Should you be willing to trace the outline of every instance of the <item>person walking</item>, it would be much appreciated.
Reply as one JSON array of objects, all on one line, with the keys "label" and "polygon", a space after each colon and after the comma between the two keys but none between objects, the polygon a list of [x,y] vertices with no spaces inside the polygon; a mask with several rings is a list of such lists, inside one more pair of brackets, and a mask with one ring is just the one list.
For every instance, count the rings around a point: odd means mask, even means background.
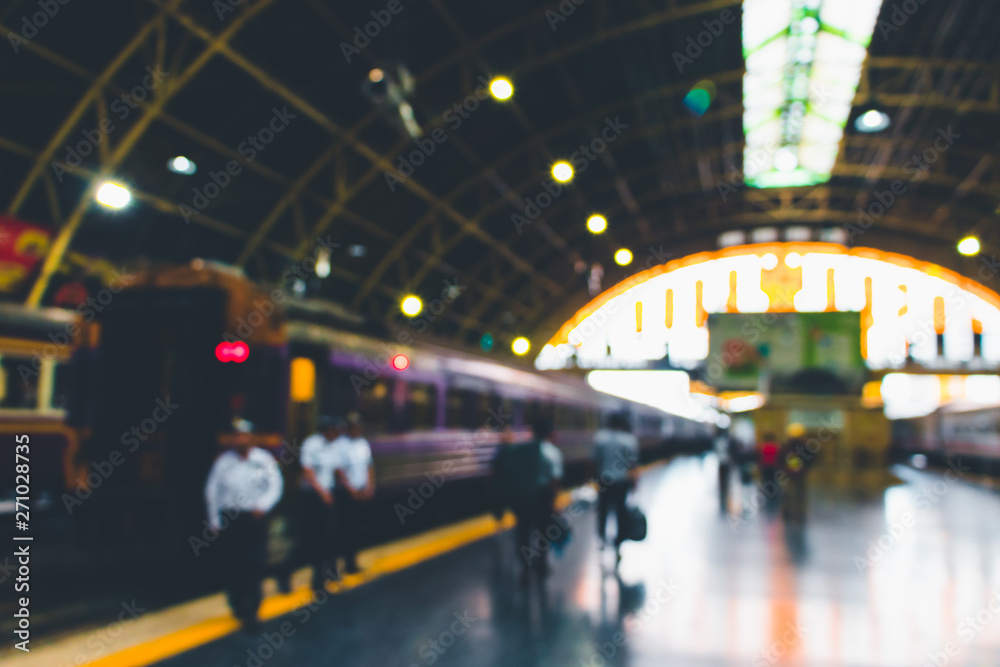
[{"label": "person walking", "polygon": [[807,506],[807,476],[815,455],[807,451],[804,437],[805,429],[801,424],[793,423],[787,427],[787,439],[780,455],[781,462],[788,477],[787,492],[784,497],[783,510],[783,516],[787,522],[801,524],[805,522]]},{"label": "person walking", "polygon": [[760,446],[758,462],[761,476],[761,482],[765,484],[773,481],[778,468],[778,464],[780,447],[774,434],[767,431]]},{"label": "person walking", "polygon": [[629,490],[634,486],[636,470],[639,456],[639,441],[631,432],[631,423],[627,413],[619,412],[611,415],[607,428],[599,430],[595,435],[595,460],[598,483],[598,504],[597,521],[601,550],[607,545],[606,528],[609,512],[613,512],[615,516],[616,531],[613,543],[616,555],[627,536],[626,517],[626,501]]},{"label": "person walking", "polygon": [[272,455],[265,450],[253,446],[253,424],[238,418],[232,425],[232,448],[219,455],[209,473],[205,487],[205,498],[209,525],[218,532],[221,558],[228,601],[235,617],[240,620],[245,631],[254,632],[258,629],[257,613],[262,599],[261,582],[266,564],[267,546],[267,526],[266,517],[280,499],[283,491],[283,480],[277,463]]}]

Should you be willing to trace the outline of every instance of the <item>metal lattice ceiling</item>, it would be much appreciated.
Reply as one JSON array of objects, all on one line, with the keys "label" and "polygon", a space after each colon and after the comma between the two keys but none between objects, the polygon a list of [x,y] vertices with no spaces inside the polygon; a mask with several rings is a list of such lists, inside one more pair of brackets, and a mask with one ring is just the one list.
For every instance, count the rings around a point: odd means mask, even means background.
[{"label": "metal lattice ceiling", "polygon": [[[843,227],[896,179],[905,180],[908,189],[857,243],[911,254],[977,277],[978,262],[953,253],[957,239],[977,233],[989,255],[997,245],[996,213],[1000,176],[996,160],[1000,81],[997,40],[1000,4],[975,0],[926,3],[901,22],[884,6],[832,179],[820,186],[757,190],[738,185],[743,160],[741,35],[738,20],[680,72],[672,56],[724,9],[740,10],[732,0],[535,2],[473,3],[455,0],[399,1],[400,11],[348,63],[340,46],[390,4],[268,0],[202,3],[167,0],[64,4],[28,39],[16,39],[39,10],[37,0],[19,0],[0,9],[0,30],[9,37],[2,78],[5,103],[0,155],[4,168],[0,192],[12,215],[62,230],[47,266],[54,269],[66,247],[121,263],[137,257],[182,263],[199,256],[240,265],[254,278],[272,282],[324,238],[342,244],[321,293],[378,319],[397,320],[399,296],[413,292],[432,300],[456,278],[469,288],[429,325],[433,333],[459,344],[475,342],[482,332],[543,338],[589,299],[584,268],[600,261],[606,287],[651,263],[714,247],[720,231],[765,226]],[[375,101],[363,91],[370,70],[378,66],[394,77],[402,65],[413,75],[414,88],[406,97],[426,138],[439,127],[446,137],[412,174],[390,189],[385,175],[417,147],[392,103]],[[524,199],[542,193],[550,165],[597,137],[608,118],[629,126],[533,223],[517,230],[511,216],[524,213]],[[510,76],[517,90],[510,102],[483,101],[465,117],[446,113],[495,73]],[[92,187],[104,175],[128,182],[139,205],[112,214],[92,205]],[[907,163],[948,127],[960,137],[917,181]],[[241,169],[187,224],[179,205],[195,209],[193,188],[203,189],[233,159]],[[716,83],[717,96],[706,115],[697,118],[681,103],[685,93],[702,78]],[[244,142],[285,111],[295,116],[252,160]],[[893,125],[878,135],[859,134],[852,119],[871,106],[888,111]],[[105,119],[114,126],[72,170],[67,147],[77,145]],[[188,155],[200,168],[192,177],[171,173],[164,166],[173,155]],[[168,73],[131,107],[122,98],[157,70]],[[583,223],[595,211],[608,216],[609,232],[591,237]],[[617,268],[610,257],[622,245],[636,253],[632,267]],[[368,249],[360,258],[341,251],[354,243]]]}]

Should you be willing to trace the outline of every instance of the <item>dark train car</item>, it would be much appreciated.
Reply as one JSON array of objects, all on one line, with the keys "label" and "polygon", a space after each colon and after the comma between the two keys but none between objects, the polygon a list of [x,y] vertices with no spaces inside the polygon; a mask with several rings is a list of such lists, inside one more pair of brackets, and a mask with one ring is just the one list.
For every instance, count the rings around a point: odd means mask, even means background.
[{"label": "dark train car", "polygon": [[960,458],[963,464],[970,466],[972,471],[979,474],[1000,475],[1000,408],[956,411],[945,408],[919,418],[897,420],[893,422],[893,452],[896,460],[908,460],[915,455],[923,455],[929,464],[935,466],[946,466],[949,460]]},{"label": "dark train car", "polygon": [[[86,344],[78,350],[79,374],[88,390],[77,394],[70,421],[81,438],[75,461],[84,467],[80,521],[90,543],[117,554],[148,554],[158,558],[191,556],[190,538],[204,533],[203,482],[213,459],[227,444],[226,426],[238,415],[257,424],[256,442],[280,456],[288,491],[298,486],[298,444],[314,430],[318,415],[359,411],[374,454],[378,493],[368,509],[365,540],[378,541],[487,509],[489,465],[505,428],[524,440],[534,418],[545,415],[556,423],[555,441],[564,453],[568,481],[582,481],[588,473],[593,433],[611,411],[629,409],[646,460],[708,440],[709,427],[597,392],[579,376],[534,372],[419,341],[413,331],[408,337],[367,329],[364,320],[334,304],[293,299],[279,289],[268,293],[229,268],[196,261],[189,266],[152,268],[142,272],[85,329]],[[286,492],[272,525],[274,560],[286,553],[296,494]],[[393,508],[432,479],[436,498],[412,521],[400,521]],[[250,354],[240,363],[217,359],[216,347],[237,341],[246,342]]]},{"label": "dark train car", "polygon": [[59,309],[28,310],[20,306],[0,304],[0,442],[4,443],[2,455],[9,465],[0,466],[0,515],[13,515],[18,481],[13,463],[15,442],[27,435],[30,454],[30,486],[34,519],[57,514],[63,509],[58,497],[68,488],[78,473],[75,464],[79,443],[77,431],[65,424],[72,385],[70,364],[79,331],[79,318],[75,312]]}]

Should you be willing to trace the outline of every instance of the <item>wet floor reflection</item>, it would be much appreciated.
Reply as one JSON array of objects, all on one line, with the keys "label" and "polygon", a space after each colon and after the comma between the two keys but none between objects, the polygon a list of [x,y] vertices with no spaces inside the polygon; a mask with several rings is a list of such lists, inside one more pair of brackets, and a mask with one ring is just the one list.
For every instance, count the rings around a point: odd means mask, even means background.
[{"label": "wet floor reflection", "polygon": [[[498,535],[329,601],[267,665],[381,665],[405,667],[432,665],[552,666],[720,666],[911,667],[928,664],[967,667],[1000,665],[1000,495],[924,473],[899,469],[902,484],[878,491],[857,492],[812,488],[806,522],[786,525],[777,499],[734,477],[721,516],[716,464],[711,458],[678,460],[645,474],[633,498],[650,520],[647,540],[623,545],[620,566],[611,550],[598,547],[593,509],[580,515],[572,527],[573,538],[564,554],[552,559],[552,576],[522,585],[512,534]],[[247,648],[227,639],[164,664],[234,665]],[[474,618],[466,633],[450,637],[456,613]]]}]

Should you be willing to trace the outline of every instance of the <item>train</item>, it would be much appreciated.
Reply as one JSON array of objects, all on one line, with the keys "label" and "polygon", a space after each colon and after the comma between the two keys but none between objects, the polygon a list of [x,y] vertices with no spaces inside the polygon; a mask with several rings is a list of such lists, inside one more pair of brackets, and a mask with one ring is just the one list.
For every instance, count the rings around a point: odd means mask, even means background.
[{"label": "train", "polygon": [[1000,476],[1000,408],[995,407],[963,410],[950,409],[946,406],[928,415],[915,418],[893,420],[892,425],[892,440],[890,450],[891,459],[898,462],[911,462],[916,456],[923,465],[945,468],[949,463],[960,459],[962,465],[974,474]]},{"label": "train", "polygon": [[[570,483],[588,477],[593,433],[611,412],[628,410],[645,460],[709,448],[714,427],[595,391],[579,375],[538,371],[447,348],[404,324],[397,332],[373,323],[334,303],[295,297],[283,288],[265,289],[230,267],[199,260],[181,266],[149,266],[135,272],[126,288],[93,301],[94,308],[25,310],[10,306],[0,312],[0,362],[7,388],[0,410],[4,432],[32,434],[36,498],[80,543],[109,557],[190,557],[189,538],[204,531],[203,484],[211,463],[228,441],[228,426],[236,416],[254,422],[256,443],[272,451],[282,463],[287,489],[271,526],[275,553],[289,550],[298,480],[297,445],[314,430],[318,416],[359,412],[373,452],[378,494],[367,510],[365,542],[373,543],[486,510],[489,466],[504,429],[524,440],[534,418],[551,417]],[[391,509],[429,479],[443,480],[428,508],[403,525]],[[249,353],[242,362],[216,356],[218,347],[244,342]],[[13,501],[14,479],[2,478],[0,502]]]}]

